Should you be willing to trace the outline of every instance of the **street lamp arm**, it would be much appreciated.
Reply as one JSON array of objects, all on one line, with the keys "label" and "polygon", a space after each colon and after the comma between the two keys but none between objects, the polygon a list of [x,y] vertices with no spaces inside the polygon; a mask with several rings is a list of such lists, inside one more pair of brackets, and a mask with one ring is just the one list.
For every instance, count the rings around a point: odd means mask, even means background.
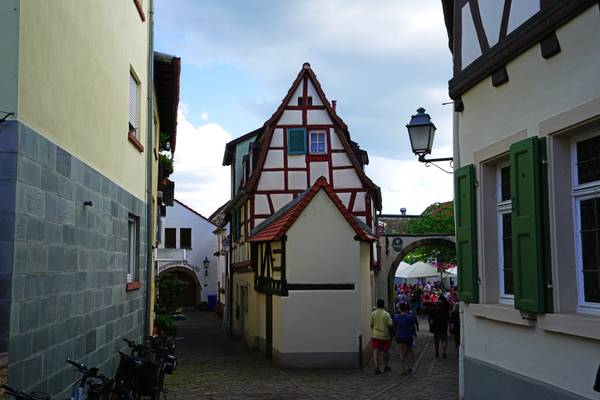
[{"label": "street lamp arm", "polygon": [[425,163],[426,167],[429,167],[429,165],[432,165],[446,173],[450,174],[454,173],[445,169],[434,163],[437,162],[448,162],[450,163],[450,167],[453,167],[453,157],[440,158],[430,159],[426,159],[424,155],[420,155],[418,159],[421,162]]}]

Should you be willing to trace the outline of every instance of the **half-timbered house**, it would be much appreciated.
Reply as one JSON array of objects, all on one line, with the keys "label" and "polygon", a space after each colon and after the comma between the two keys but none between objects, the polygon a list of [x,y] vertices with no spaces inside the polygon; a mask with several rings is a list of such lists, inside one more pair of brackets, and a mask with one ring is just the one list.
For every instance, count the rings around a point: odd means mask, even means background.
[{"label": "half-timbered house", "polygon": [[381,209],[380,189],[365,175],[364,166],[369,163],[367,153],[351,140],[347,126],[336,113],[335,102],[330,103],[309,64],[305,63],[276,112],[259,128],[227,144],[223,164],[231,167],[232,199],[227,209],[231,232],[229,298],[231,306],[230,325],[233,333],[244,338],[249,345],[262,349],[280,365],[306,367],[311,366],[356,365],[370,338],[368,319],[371,310],[372,271],[377,265],[375,241],[375,211]]},{"label": "half-timbered house", "polygon": [[596,0],[443,0],[454,65],[454,75],[449,84],[449,92],[455,103],[454,132],[455,198],[459,292],[463,301],[460,366],[464,399],[534,398],[539,399],[596,399],[600,390],[600,375],[596,375],[600,358],[600,78],[600,9]]}]

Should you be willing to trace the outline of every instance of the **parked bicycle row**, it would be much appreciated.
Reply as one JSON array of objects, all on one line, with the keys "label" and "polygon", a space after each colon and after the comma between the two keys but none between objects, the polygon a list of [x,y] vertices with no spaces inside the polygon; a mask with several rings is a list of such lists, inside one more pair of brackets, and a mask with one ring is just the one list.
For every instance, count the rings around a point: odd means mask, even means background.
[{"label": "parked bicycle row", "polygon": [[[69,400],[159,400],[161,393],[165,399],[167,390],[163,387],[165,374],[172,374],[177,364],[174,344],[165,337],[160,337],[146,337],[143,343],[139,344],[127,339],[123,339],[131,349],[129,354],[119,351],[120,362],[113,377],[104,376],[97,367],[87,367],[87,366],[69,359],[65,361],[74,367],[79,376],[73,387],[71,396]],[[2,384],[6,394],[17,400],[52,400],[48,393],[38,392],[30,392],[26,393],[8,385]]]}]

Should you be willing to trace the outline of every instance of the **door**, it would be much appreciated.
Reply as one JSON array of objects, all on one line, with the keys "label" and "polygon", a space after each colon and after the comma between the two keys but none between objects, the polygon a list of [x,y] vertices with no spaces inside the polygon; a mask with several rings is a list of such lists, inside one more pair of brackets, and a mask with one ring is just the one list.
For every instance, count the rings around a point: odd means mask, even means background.
[{"label": "door", "polygon": [[266,297],[266,347],[265,351],[268,358],[272,358],[273,329],[273,307],[272,294],[268,294]]}]

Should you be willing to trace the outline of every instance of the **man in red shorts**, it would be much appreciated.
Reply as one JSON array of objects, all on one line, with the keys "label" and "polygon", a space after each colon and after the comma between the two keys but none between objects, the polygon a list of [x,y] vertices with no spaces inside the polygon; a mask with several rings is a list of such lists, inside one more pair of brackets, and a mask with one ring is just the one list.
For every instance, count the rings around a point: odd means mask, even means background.
[{"label": "man in red shorts", "polygon": [[383,352],[385,367],[384,371],[388,373],[391,369],[389,365],[389,350],[391,343],[391,331],[393,328],[393,322],[389,313],[384,308],[384,301],[380,298],[377,302],[377,309],[371,313],[370,325],[372,330],[372,341],[373,355],[375,367],[375,374],[381,374],[381,370],[379,368],[379,354]]}]

